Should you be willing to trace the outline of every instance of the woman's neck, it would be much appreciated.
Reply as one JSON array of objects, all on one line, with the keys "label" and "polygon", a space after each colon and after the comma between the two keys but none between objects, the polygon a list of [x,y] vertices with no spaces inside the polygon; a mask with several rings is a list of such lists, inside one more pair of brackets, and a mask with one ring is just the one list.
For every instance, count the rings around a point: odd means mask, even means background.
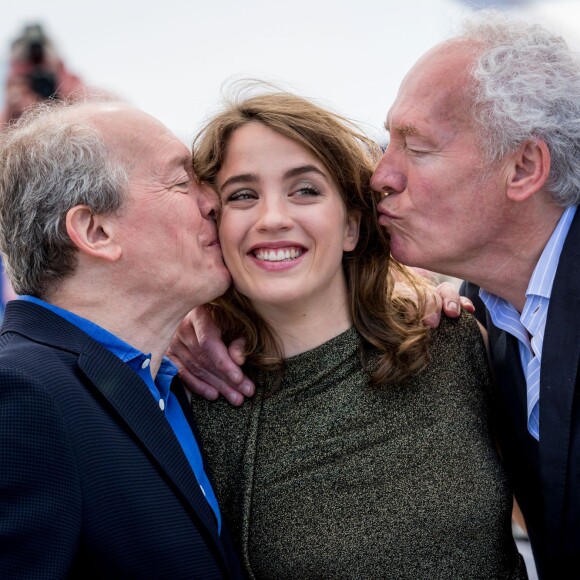
[{"label": "woman's neck", "polygon": [[263,304],[256,308],[258,312],[273,330],[279,342],[284,359],[315,348],[344,332],[352,326],[352,319],[349,309],[346,288],[344,294],[332,300],[314,300],[303,301],[299,304],[288,304],[283,306]]}]

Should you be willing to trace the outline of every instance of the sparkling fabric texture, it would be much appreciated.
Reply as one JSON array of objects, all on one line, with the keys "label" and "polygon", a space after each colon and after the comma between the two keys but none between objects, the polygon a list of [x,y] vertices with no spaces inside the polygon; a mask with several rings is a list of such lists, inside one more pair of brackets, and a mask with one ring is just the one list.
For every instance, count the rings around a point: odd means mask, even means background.
[{"label": "sparkling fabric texture", "polygon": [[[405,383],[371,387],[361,361],[361,339],[353,328],[313,350],[288,359],[284,379],[274,394],[264,395],[277,379],[269,373],[252,374],[258,387],[257,396],[238,409],[221,400],[215,403],[194,398],[193,406],[223,515],[228,523],[248,576],[263,579],[356,579],[371,578],[410,579],[526,579],[525,567],[511,535],[511,494],[490,433],[489,418],[490,381],[482,338],[473,318],[464,314],[459,321],[445,319],[432,336],[431,361],[426,369]],[[366,360],[372,365],[373,351],[365,352]]]}]

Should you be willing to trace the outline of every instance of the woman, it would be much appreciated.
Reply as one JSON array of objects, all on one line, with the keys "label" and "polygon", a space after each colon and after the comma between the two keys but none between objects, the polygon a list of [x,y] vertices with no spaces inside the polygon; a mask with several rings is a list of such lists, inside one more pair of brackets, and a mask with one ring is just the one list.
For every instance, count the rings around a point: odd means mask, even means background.
[{"label": "woman", "polygon": [[[301,98],[283,93],[251,97],[229,106],[209,122],[194,144],[194,171],[218,192],[222,205],[219,232],[224,258],[233,278],[233,288],[211,308],[226,339],[245,337],[248,358],[244,369],[257,385],[256,396],[240,407],[194,398],[193,406],[221,506],[250,578],[526,578],[525,569],[511,536],[511,495],[488,429],[488,399],[490,383],[482,337],[473,318],[464,315],[457,321],[444,320],[434,332],[422,325],[428,287],[409,270],[389,258],[389,239],[376,220],[377,199],[367,184],[380,151],[345,120]],[[413,300],[393,296],[392,279],[404,278],[413,289]]]}]

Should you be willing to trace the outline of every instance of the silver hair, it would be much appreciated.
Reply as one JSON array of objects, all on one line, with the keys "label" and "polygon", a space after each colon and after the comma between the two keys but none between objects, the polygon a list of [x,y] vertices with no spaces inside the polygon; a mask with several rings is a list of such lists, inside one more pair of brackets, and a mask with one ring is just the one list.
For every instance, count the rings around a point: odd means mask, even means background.
[{"label": "silver hair", "polygon": [[506,14],[483,10],[478,18],[464,23],[463,32],[459,38],[475,43],[479,53],[471,73],[475,80],[474,111],[483,151],[489,161],[498,160],[527,140],[543,140],[547,145],[551,155],[551,168],[546,187],[556,203],[563,206],[580,204],[580,171],[577,166],[580,155],[580,61],[578,55],[571,50],[563,38],[539,26],[506,18]]},{"label": "silver hair", "polygon": [[61,281],[72,274],[76,266],[76,250],[66,231],[66,215],[69,209],[81,204],[89,206],[95,214],[113,214],[122,208],[128,186],[128,174],[126,168],[111,157],[99,132],[86,123],[79,122],[72,112],[86,106],[86,102],[52,104],[47,102],[27,111],[14,125],[3,132],[0,141],[0,250],[3,255],[7,274],[16,293],[44,297],[55,291]]}]

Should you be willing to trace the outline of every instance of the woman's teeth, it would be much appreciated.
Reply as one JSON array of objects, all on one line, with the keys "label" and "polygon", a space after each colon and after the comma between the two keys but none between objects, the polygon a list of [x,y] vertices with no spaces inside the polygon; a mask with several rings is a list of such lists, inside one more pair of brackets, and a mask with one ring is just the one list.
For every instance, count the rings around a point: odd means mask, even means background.
[{"label": "woman's teeth", "polygon": [[279,249],[277,250],[258,250],[254,252],[255,257],[259,260],[270,261],[280,261],[294,259],[300,256],[304,252],[299,249]]}]

